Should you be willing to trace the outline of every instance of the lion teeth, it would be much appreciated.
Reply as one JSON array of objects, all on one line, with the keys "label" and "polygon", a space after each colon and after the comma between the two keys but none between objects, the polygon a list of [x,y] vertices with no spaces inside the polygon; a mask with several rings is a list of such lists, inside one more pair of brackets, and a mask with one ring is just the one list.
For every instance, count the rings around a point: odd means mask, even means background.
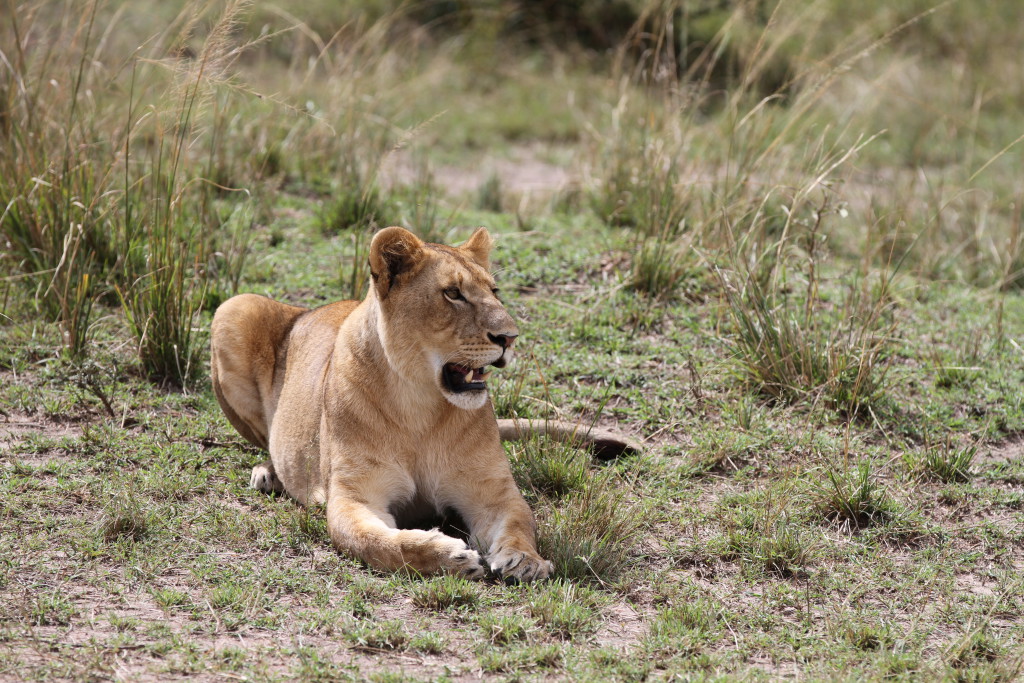
[{"label": "lion teeth", "polygon": [[465,382],[468,383],[472,383],[474,374],[472,370],[471,370],[465,374]]}]

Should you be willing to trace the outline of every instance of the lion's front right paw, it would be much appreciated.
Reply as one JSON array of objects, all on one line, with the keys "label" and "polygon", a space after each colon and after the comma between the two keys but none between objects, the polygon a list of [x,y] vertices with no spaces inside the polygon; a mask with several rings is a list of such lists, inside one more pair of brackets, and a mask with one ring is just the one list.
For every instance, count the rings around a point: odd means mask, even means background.
[{"label": "lion's front right paw", "polygon": [[506,581],[519,582],[525,582],[549,578],[553,572],[554,568],[552,563],[540,557],[536,552],[524,551],[511,548],[501,548],[487,559],[492,572]]}]

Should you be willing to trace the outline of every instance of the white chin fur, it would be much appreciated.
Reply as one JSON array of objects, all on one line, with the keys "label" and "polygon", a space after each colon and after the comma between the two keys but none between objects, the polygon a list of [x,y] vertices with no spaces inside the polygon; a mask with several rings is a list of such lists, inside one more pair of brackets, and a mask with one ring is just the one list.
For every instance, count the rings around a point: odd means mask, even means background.
[{"label": "white chin fur", "polygon": [[465,410],[475,410],[484,406],[488,397],[488,392],[484,390],[455,393],[444,389],[442,392],[444,396],[452,405]]}]

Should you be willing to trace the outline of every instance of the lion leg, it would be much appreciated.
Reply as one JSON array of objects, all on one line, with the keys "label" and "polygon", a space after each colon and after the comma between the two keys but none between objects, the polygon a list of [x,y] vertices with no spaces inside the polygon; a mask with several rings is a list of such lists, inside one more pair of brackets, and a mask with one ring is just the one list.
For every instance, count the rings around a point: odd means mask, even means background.
[{"label": "lion leg", "polygon": [[268,460],[255,466],[252,470],[249,487],[267,494],[280,494],[284,493],[284,487],[277,475],[271,460]]},{"label": "lion leg", "polygon": [[549,578],[555,569],[553,563],[542,558],[537,551],[534,539],[535,531],[533,520],[505,519],[500,524],[501,532],[490,546],[486,556],[486,562],[491,571],[498,576],[508,581],[519,582],[539,580]]},{"label": "lion leg", "polygon": [[278,353],[296,319],[305,309],[280,303],[258,295],[243,294],[231,298],[217,309],[211,327],[211,378],[215,395],[229,421],[246,440],[262,448],[268,448],[269,427],[273,416],[273,383]]},{"label": "lion leg", "polygon": [[[487,477],[468,477],[466,481],[474,481],[474,486],[463,486],[453,499],[462,501],[457,508],[469,526],[470,538],[474,545],[486,552],[486,563],[493,573],[507,580],[516,581],[532,581],[550,577],[554,569],[553,564],[539,556],[536,545],[536,525],[532,514],[510,473],[490,482],[486,481]],[[491,491],[485,499],[479,491]]]},{"label": "lion leg", "polygon": [[328,497],[327,506],[328,532],[337,550],[350,554],[376,568],[389,571],[408,570],[421,574],[451,573],[474,579],[485,577],[485,568],[478,553],[461,540],[446,535],[437,530],[405,530],[395,528],[395,520],[389,513],[372,509],[369,505],[335,491]]}]

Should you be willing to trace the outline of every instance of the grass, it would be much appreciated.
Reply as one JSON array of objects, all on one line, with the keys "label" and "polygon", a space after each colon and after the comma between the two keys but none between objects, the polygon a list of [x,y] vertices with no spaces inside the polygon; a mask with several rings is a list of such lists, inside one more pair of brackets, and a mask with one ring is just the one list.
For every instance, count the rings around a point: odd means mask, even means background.
[{"label": "grass", "polygon": [[719,612],[709,601],[697,601],[697,602],[661,609],[653,617],[645,644],[645,649],[654,657],[663,657],[667,655],[682,655],[690,657],[699,653],[703,647],[714,642],[718,634],[720,617]]},{"label": "grass", "polygon": [[748,529],[733,530],[728,537],[725,558],[740,561],[754,570],[786,578],[794,576],[808,563],[812,553],[811,545],[806,539],[802,539],[800,528],[783,516],[771,522],[756,522]]},{"label": "grass", "polygon": [[324,207],[320,218],[322,231],[328,234],[334,234],[354,228],[366,229],[380,226],[378,218],[383,213],[379,190],[371,185],[365,185],[357,180],[348,179],[349,184],[344,185]]},{"label": "grass", "polygon": [[109,542],[123,539],[136,542],[144,538],[151,528],[153,521],[147,511],[141,509],[136,501],[130,497],[112,501],[100,520],[98,531],[103,540]]},{"label": "grass", "polygon": [[[537,26],[506,1],[487,8],[317,1],[285,13],[264,3],[13,3],[0,21],[0,596],[0,679],[195,677],[402,680],[493,677],[612,680],[735,678],[1014,680],[1024,660],[1022,347],[1024,340],[1018,151],[1023,109],[1014,3],[748,3],[740,8],[635,2],[621,16],[573,3]],[[366,250],[375,225],[406,223],[430,239],[459,243],[479,224],[493,229],[497,282],[522,331],[520,362],[495,374],[493,402],[501,416],[548,417],[620,429],[646,442],[644,455],[608,461],[542,440],[507,446],[514,474],[536,515],[541,553],[556,564],[555,579],[534,586],[376,573],[331,549],[322,511],[248,490],[249,469],[265,457],[234,434],[208,388],[206,344],[211,310],[235,291],[257,292],[303,306],[362,296],[367,287]]]},{"label": "grass", "polygon": [[601,599],[585,586],[557,581],[533,591],[528,600],[529,612],[543,630],[560,639],[569,640],[583,639],[596,629],[595,608]]},{"label": "grass", "polygon": [[345,633],[346,639],[358,648],[370,650],[396,650],[405,649],[412,639],[401,620],[390,620],[374,624],[361,624],[356,628]]},{"label": "grass", "polygon": [[444,576],[428,580],[413,589],[412,596],[413,603],[419,607],[440,611],[451,609],[471,609],[477,605],[480,600],[479,591],[475,585],[466,580],[456,576]]},{"label": "grass", "polygon": [[555,444],[541,439],[532,439],[520,444],[516,444],[511,447],[510,460],[517,480],[522,488],[532,491],[534,497],[543,496],[558,498],[587,489],[591,477],[590,458],[587,453],[566,445]]},{"label": "grass", "polygon": [[845,472],[826,464],[825,481],[820,484],[818,490],[818,505],[825,519],[844,528],[857,530],[884,523],[892,519],[896,512],[895,506],[886,492],[879,484],[872,471],[870,462],[865,462]]},{"label": "grass", "polygon": [[526,640],[532,631],[536,631],[535,622],[518,614],[491,614],[480,616],[478,623],[482,633],[490,643],[501,645],[512,642]]},{"label": "grass", "polygon": [[936,446],[927,446],[922,452],[909,454],[904,458],[910,470],[925,478],[944,483],[963,482],[969,481],[973,475],[973,466],[978,454],[978,447],[974,445],[959,447],[947,442]]},{"label": "grass", "polygon": [[637,544],[645,526],[645,514],[644,505],[628,500],[628,482],[607,472],[598,474],[579,491],[562,498],[557,506],[544,506],[538,522],[538,548],[543,556],[555,563],[555,576],[584,582],[593,581],[601,584],[617,580],[629,567]]},{"label": "grass", "polygon": [[887,305],[881,292],[866,300],[855,290],[848,293],[844,301],[823,313],[817,295],[820,287],[812,270],[807,274],[808,288],[807,298],[802,301],[766,293],[756,280],[749,280],[743,293],[725,284],[730,312],[736,331],[732,347],[741,376],[760,393],[775,400],[825,405],[850,415],[866,412],[885,390],[885,380],[893,325],[886,314]]}]

